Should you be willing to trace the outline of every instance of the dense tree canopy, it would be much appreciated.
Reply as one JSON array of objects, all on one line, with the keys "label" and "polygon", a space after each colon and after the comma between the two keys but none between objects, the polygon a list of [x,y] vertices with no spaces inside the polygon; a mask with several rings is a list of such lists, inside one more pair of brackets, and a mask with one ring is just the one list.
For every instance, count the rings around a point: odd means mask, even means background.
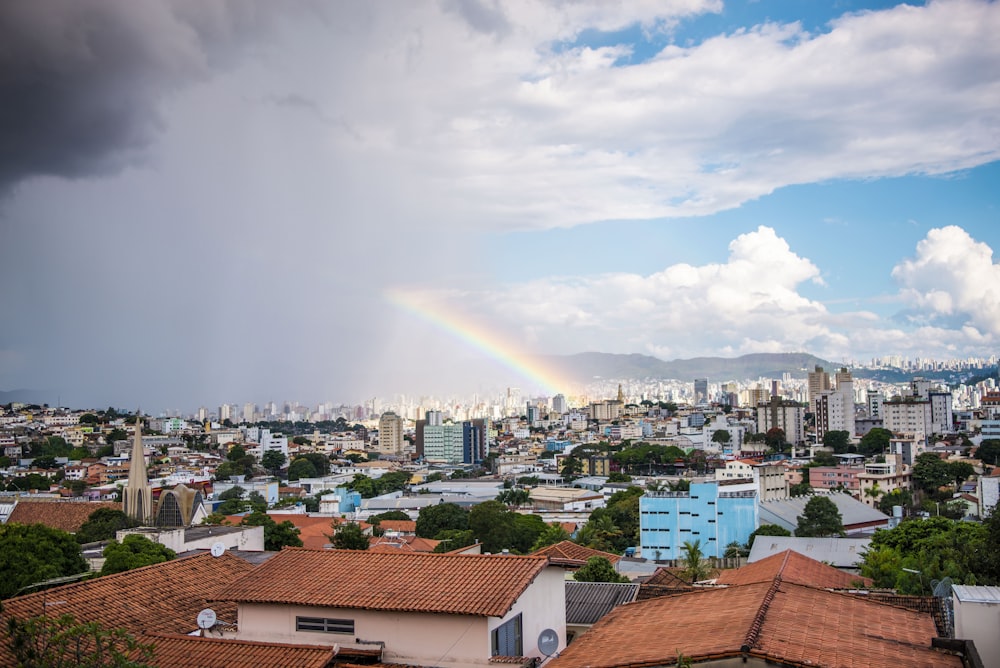
[{"label": "dense tree canopy", "polygon": [[545,529],[540,533],[535,542],[531,547],[532,552],[536,551],[548,546],[570,539],[570,534],[558,523],[547,524]]},{"label": "dense tree canopy", "polygon": [[127,515],[122,511],[114,508],[103,507],[95,510],[81,526],[74,536],[80,544],[108,540],[114,538],[119,530],[137,526],[138,522]]},{"label": "dense tree canopy", "polygon": [[842,454],[848,452],[850,444],[850,432],[843,430],[829,430],[824,433],[823,440],[823,446],[832,448],[835,454]]},{"label": "dense tree canopy", "polygon": [[121,542],[113,540],[108,544],[104,551],[105,562],[101,570],[102,576],[125,571],[174,559],[177,555],[174,551],[139,534],[130,534],[125,536]]},{"label": "dense tree canopy", "polygon": [[252,512],[243,518],[240,523],[246,526],[264,526],[264,549],[268,551],[280,551],[284,546],[301,547],[303,543],[299,537],[300,532],[291,521],[285,520],[280,523],[276,522],[271,516],[263,512]]},{"label": "dense tree canopy", "polygon": [[85,572],[89,568],[81,553],[79,545],[71,534],[39,524],[27,525],[10,523],[0,526],[0,572],[3,576],[0,580],[0,598],[9,598],[27,586],[51,579]]},{"label": "dense tree canopy", "polygon": [[435,505],[422,508],[419,513],[416,522],[416,535],[422,537],[436,539],[439,533],[446,530],[469,530],[469,510],[452,503],[440,503]]},{"label": "dense tree canopy", "polygon": [[144,668],[152,665],[155,652],[153,644],[140,642],[132,635],[123,629],[108,629],[98,621],[79,622],[70,614],[54,617],[43,615],[25,619],[9,618],[5,629],[7,644],[17,666],[47,668]]},{"label": "dense tree canopy", "polygon": [[892,432],[887,429],[877,427],[872,429],[861,438],[858,450],[859,453],[867,457],[885,453],[890,445],[890,440],[892,436]]},{"label": "dense tree canopy", "polygon": [[953,479],[948,463],[941,459],[936,453],[926,452],[918,455],[914,463],[912,476],[914,481],[924,493],[937,495],[940,488],[949,485]]},{"label": "dense tree canopy", "polygon": [[996,466],[1000,465],[1000,440],[996,439],[985,439],[979,445],[976,452],[976,457],[985,464]]},{"label": "dense tree canopy", "polygon": [[905,520],[893,529],[877,531],[864,555],[861,567],[861,574],[873,579],[876,586],[896,588],[902,593],[930,595],[932,582],[947,576],[958,584],[997,584],[1000,580],[1000,559],[997,555],[997,547],[1000,543],[1000,520],[992,518],[983,524],[952,520],[942,517]]},{"label": "dense tree canopy", "polygon": [[815,537],[842,536],[844,532],[841,515],[837,507],[832,500],[825,496],[813,496],[806,504],[802,515],[798,516],[795,534],[798,537]]},{"label": "dense tree canopy", "polygon": [[625,583],[630,582],[628,578],[616,571],[614,567],[607,558],[599,556],[589,557],[586,564],[575,572],[573,576],[575,580],[583,582],[596,582]]},{"label": "dense tree canopy", "polygon": [[334,527],[334,533],[328,537],[335,549],[367,550],[370,545],[369,539],[358,524],[351,522],[344,522]]},{"label": "dense tree canopy", "polygon": [[783,536],[787,537],[792,535],[791,531],[781,526],[773,524],[761,524],[755,531],[750,534],[746,545],[748,550],[752,548],[754,541],[757,536]]},{"label": "dense tree canopy", "polygon": [[294,459],[288,467],[287,474],[289,481],[296,481],[302,478],[313,478],[317,476],[317,472],[315,467],[309,459],[303,457]]},{"label": "dense tree canopy", "polygon": [[516,521],[517,513],[513,512],[504,504],[494,500],[478,503],[469,511],[468,524],[474,535],[483,545],[483,552],[496,553],[513,547],[517,526]]}]

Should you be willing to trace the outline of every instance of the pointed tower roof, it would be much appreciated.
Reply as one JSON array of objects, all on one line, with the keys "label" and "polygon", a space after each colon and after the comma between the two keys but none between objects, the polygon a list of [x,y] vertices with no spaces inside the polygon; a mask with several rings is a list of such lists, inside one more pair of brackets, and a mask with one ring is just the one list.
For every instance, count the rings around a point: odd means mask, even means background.
[{"label": "pointed tower roof", "polygon": [[123,509],[126,514],[142,522],[148,521],[152,514],[152,496],[147,477],[147,470],[144,449],[142,441],[142,420],[141,415],[137,414],[133,447],[130,459],[128,483],[123,490]]}]

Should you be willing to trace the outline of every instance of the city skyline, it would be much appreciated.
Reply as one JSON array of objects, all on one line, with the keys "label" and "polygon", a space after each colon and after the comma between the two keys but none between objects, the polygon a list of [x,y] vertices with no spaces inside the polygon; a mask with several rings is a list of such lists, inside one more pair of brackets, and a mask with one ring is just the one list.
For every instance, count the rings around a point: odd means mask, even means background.
[{"label": "city skyline", "polygon": [[804,351],[829,359],[990,357],[1000,341],[1000,224],[1000,43],[1000,4],[980,1],[800,3],[796,2],[502,3],[475,1],[309,5],[44,1],[0,8],[0,89],[7,103],[0,119],[0,250],[0,390],[44,389],[71,405],[194,406],[234,396],[325,397],[334,402],[389,393],[438,394],[509,385],[552,395],[560,382],[537,363],[537,356],[592,351],[647,354],[663,359]]}]

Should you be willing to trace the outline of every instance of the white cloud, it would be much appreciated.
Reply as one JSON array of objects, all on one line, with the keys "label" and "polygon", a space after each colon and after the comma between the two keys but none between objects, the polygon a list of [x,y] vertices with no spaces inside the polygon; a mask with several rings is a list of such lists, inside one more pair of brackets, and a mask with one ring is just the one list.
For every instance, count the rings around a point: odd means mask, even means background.
[{"label": "white cloud", "polygon": [[[439,12],[433,5],[413,4],[386,10],[375,5],[357,30],[331,46],[326,35],[302,56],[323,61],[322,77],[297,77],[306,97],[319,99],[358,133],[339,144],[402,166],[427,195],[445,193],[453,215],[467,224],[531,227],[568,226],[592,221],[706,214],[740,205],[786,185],[834,179],[949,172],[1000,158],[1000,119],[994,112],[1000,89],[1000,3],[954,0],[842,16],[824,34],[809,34],[796,24],[764,24],[689,46],[669,46],[646,63],[629,64],[630,45],[555,49],[552,44],[578,36],[585,28],[617,29],[636,22],[666,31],[679,17],[719,9],[718,3],[502,3],[492,6],[461,3],[465,10]],[[483,32],[491,19],[498,30]]]},{"label": "white cloud", "polygon": [[903,261],[894,268],[892,274],[901,287],[901,298],[916,310],[910,315],[914,320],[945,321],[962,330],[970,341],[982,343],[1000,338],[1000,264],[993,262],[993,251],[987,244],[977,241],[958,225],[930,230],[925,238],[918,243],[915,257]]},{"label": "white cloud", "polygon": [[[802,294],[804,283],[820,283],[820,269],[809,259],[799,256],[771,227],[761,226],[732,240],[726,262],[701,265],[675,264],[649,275],[621,273],[572,277],[557,277],[512,284],[494,290],[440,293],[435,296],[455,311],[492,323],[491,328],[519,341],[524,348],[551,353],[572,353],[590,350],[626,353],[640,351],[665,359],[710,355],[732,356],[757,352],[807,351],[836,361],[894,354],[946,358],[971,354],[991,354],[996,336],[996,289],[1000,281],[988,247],[973,241],[963,229],[955,227],[932,231],[917,247],[917,258],[899,263],[893,275],[906,286],[901,299],[928,312],[903,327],[870,311],[830,312],[824,304]],[[942,303],[951,305],[940,315],[955,316],[959,305],[966,310],[958,323],[930,323]],[[974,311],[979,304],[995,315]]]}]

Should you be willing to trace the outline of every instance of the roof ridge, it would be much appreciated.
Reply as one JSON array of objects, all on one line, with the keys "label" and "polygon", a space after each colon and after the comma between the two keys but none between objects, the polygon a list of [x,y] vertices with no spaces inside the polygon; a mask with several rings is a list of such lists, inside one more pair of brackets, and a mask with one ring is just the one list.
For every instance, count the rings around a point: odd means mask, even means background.
[{"label": "roof ridge", "polygon": [[781,573],[779,571],[764,596],[761,603],[748,631],[743,644],[741,647],[741,652],[749,652],[757,643],[769,607],[782,582]]}]

